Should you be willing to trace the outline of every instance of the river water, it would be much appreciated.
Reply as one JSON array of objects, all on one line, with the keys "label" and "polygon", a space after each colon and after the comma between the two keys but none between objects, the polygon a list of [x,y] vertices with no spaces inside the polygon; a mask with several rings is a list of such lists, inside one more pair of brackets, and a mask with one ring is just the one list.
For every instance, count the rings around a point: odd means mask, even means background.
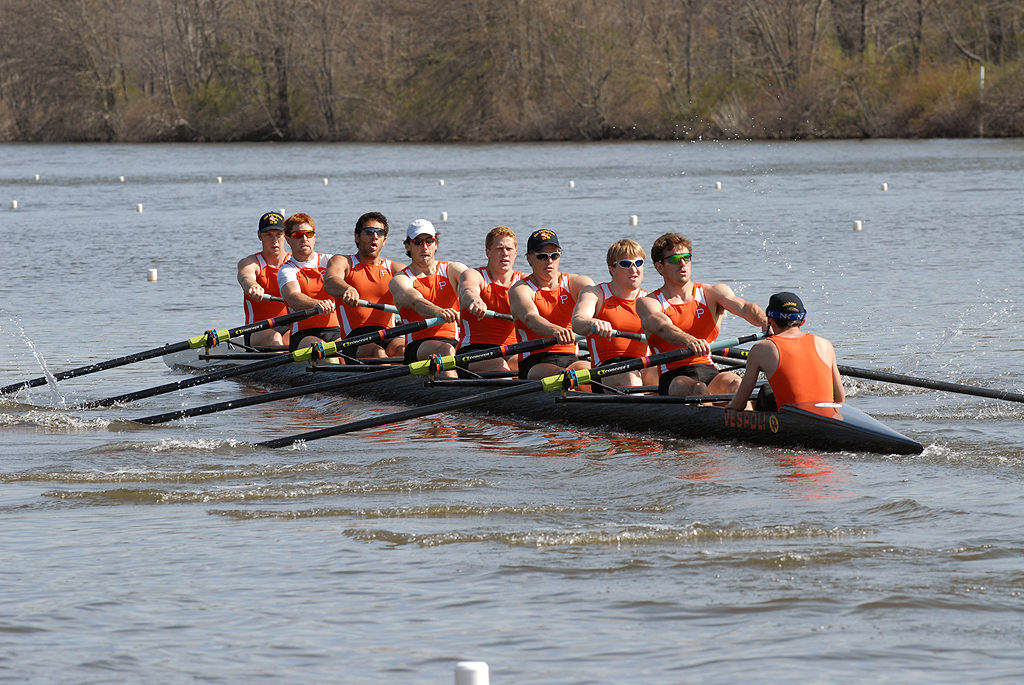
[{"label": "river water", "polygon": [[[1024,670],[1024,405],[847,379],[849,401],[926,446],[921,456],[824,453],[578,430],[465,415],[441,415],[284,450],[256,449],[254,442],[395,409],[341,398],[303,398],[146,428],[122,420],[243,395],[254,390],[228,380],[107,410],[70,410],[72,403],[157,385],[179,377],[156,359],[0,399],[0,679],[41,682],[236,682],[448,683],[458,659],[487,660],[493,683],[888,682],[1021,681]],[[1019,302],[1024,258],[1024,140],[973,141],[484,145],[68,145],[0,146],[0,227],[9,251],[0,288],[0,385],[144,349],[243,323],[234,263],[257,249],[256,220],[265,210],[306,211],[316,218],[320,251],[348,251],[355,217],[374,208],[385,212],[398,230],[417,216],[434,220],[442,234],[439,257],[480,264],[485,231],[503,223],[524,234],[544,225],[560,232],[564,269],[602,277],[606,245],[624,236],[648,246],[662,231],[675,230],[693,238],[695,280],[730,283],[739,294],[763,305],[776,289],[796,290],[809,308],[808,329],[833,339],[843,364],[1024,392],[1024,319]],[[730,316],[724,336],[749,333],[746,324]],[[395,238],[384,254],[403,257]]]}]

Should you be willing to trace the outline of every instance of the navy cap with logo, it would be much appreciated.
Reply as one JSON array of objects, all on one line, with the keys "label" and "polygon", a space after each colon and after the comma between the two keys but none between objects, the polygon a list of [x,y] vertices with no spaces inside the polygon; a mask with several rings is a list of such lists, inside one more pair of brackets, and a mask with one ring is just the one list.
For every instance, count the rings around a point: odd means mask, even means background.
[{"label": "navy cap with logo", "polygon": [[806,316],[806,310],[800,298],[794,293],[784,291],[771,296],[766,311],[767,317],[779,321],[803,321]]},{"label": "navy cap with logo", "polygon": [[547,245],[553,245],[560,248],[561,247],[555,232],[549,229],[539,229],[530,235],[527,242],[527,252],[538,252],[543,247]]},{"label": "navy cap with logo", "polygon": [[284,218],[279,212],[267,212],[259,218],[258,231],[260,233],[271,230],[284,230]]}]

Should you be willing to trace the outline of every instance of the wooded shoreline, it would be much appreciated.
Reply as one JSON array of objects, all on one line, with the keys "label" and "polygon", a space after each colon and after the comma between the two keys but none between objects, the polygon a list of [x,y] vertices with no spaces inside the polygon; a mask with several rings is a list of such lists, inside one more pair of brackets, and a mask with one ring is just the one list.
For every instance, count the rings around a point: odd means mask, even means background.
[{"label": "wooded shoreline", "polygon": [[636,139],[762,139],[1024,137],[1024,2],[1009,0],[456,0],[431,5],[403,0],[0,0],[0,23],[8,30],[0,51],[0,141],[100,141],[123,142],[218,141],[522,141]]}]

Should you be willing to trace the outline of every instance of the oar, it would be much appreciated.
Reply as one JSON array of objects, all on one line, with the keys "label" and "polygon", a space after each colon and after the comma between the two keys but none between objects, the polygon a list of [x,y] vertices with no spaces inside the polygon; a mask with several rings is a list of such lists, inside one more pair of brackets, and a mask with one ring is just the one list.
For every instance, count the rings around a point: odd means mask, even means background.
[{"label": "oar", "polygon": [[336,355],[339,350],[357,347],[364,344],[381,342],[390,338],[411,333],[444,323],[444,319],[439,317],[401,325],[393,328],[374,331],[355,337],[333,342],[302,348],[290,354],[283,354],[276,358],[266,359],[248,364],[221,369],[201,376],[192,377],[147,389],[83,403],[75,408],[90,408],[128,402],[210,382],[271,368],[293,362],[306,362],[314,359],[314,348],[317,348],[317,356],[327,357]]},{"label": "oar", "polygon": [[[1024,403],[1024,394],[1008,391],[997,390],[922,378],[843,365],[838,365],[839,373],[845,376],[904,385],[1002,400]],[[746,359],[748,355],[748,350],[727,350],[723,356],[738,359]]]},{"label": "oar", "polygon": [[271,295],[264,293],[261,298],[262,301],[271,301],[276,302],[283,303],[286,301],[281,297]]},{"label": "oar", "polygon": [[[446,411],[479,406],[485,403],[541,391],[559,391],[566,387],[567,380],[574,386],[588,383],[593,379],[646,368],[692,356],[692,351],[685,347],[679,349],[599,367],[595,369],[566,372],[536,380],[528,381],[506,388],[471,395],[386,415],[366,419],[295,435],[257,443],[257,446],[276,448],[287,446],[299,441],[308,441],[357,431]],[[713,351],[764,338],[767,334],[763,332],[738,338],[716,342],[710,346]]]},{"label": "oar", "polygon": [[136,423],[151,424],[161,423],[182,418],[202,415],[316,393],[329,391],[392,378],[436,373],[483,360],[529,352],[549,347],[557,342],[553,336],[504,346],[499,346],[465,353],[418,361],[408,365],[384,369],[378,371],[362,373],[357,376],[320,382],[257,395],[134,419]]},{"label": "oar", "polygon": [[[633,340],[646,342],[647,338],[645,334],[632,332],[626,332],[615,329],[612,329],[611,333],[613,337],[616,337]],[[593,331],[593,325],[592,327],[592,333]]]},{"label": "oar", "polygon": [[[356,303],[357,306],[375,309],[397,314],[399,309],[393,305],[371,302],[360,299]],[[484,314],[484,318],[492,318],[504,320],[513,321],[514,317],[510,314],[508,314],[487,310]]]},{"label": "oar", "polygon": [[[57,373],[52,377],[57,381],[80,376],[190,349],[213,346],[219,343],[226,342],[231,338],[294,322],[316,314],[317,310],[310,309],[268,319],[226,330],[209,330],[202,334],[177,343],[169,343],[160,347]],[[32,387],[37,387],[47,382],[47,377],[43,376],[0,388],[0,394],[5,394]]]}]

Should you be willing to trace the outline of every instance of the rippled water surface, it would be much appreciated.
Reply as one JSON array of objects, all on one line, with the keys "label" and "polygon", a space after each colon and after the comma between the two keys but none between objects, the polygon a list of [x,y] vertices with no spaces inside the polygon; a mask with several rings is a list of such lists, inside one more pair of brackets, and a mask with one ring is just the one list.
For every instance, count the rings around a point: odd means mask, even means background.
[{"label": "rippled water surface", "polygon": [[[258,389],[227,380],[108,409],[76,410],[74,403],[157,385],[181,377],[156,359],[0,398],[0,679],[45,682],[241,682],[442,683],[462,658],[488,661],[493,683],[886,682],[1020,681],[1024,672],[1024,405],[847,378],[850,402],[926,446],[918,456],[829,453],[583,430],[473,415],[439,415],[275,451],[252,443],[397,409],[342,397],[298,398],[151,427],[130,418],[252,394]],[[0,226],[10,254],[0,285],[0,385],[153,347],[243,322],[234,263],[257,248],[255,221],[266,210],[305,211],[316,217],[321,251],[349,251],[354,219],[378,208],[399,228],[423,215],[441,228],[441,257],[480,264],[485,230],[503,223],[524,234],[542,225],[557,229],[564,245],[563,268],[602,278],[606,245],[628,235],[646,246],[667,229],[693,238],[697,281],[730,283],[739,294],[762,304],[777,289],[797,290],[810,310],[808,327],[833,339],[843,364],[1024,393],[1024,327],[1019,298],[1024,250],[1024,141],[982,141],[464,146],[273,145],[0,146]],[[724,335],[746,334],[746,325],[730,317]],[[402,257],[395,239],[386,256]]]}]

